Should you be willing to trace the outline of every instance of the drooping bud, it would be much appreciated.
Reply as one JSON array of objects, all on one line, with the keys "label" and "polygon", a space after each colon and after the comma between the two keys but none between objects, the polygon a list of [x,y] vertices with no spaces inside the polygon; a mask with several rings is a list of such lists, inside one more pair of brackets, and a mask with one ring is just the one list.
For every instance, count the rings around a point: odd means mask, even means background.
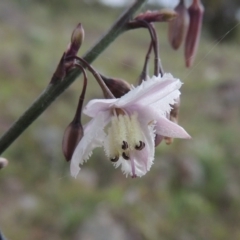
[{"label": "drooping bud", "polygon": [[[102,78],[107,87],[108,87],[114,96],[114,97],[119,98],[121,97],[131,90],[131,87],[129,83],[122,79],[113,78],[109,78],[105,76],[101,75]],[[106,98],[108,97],[106,96],[105,96]]]},{"label": "drooping bud", "polygon": [[85,71],[81,65],[77,66],[81,69],[84,76],[83,88],[81,93],[75,115],[71,123],[69,124],[64,133],[63,139],[62,146],[63,153],[67,161],[70,161],[77,145],[82,138],[84,134],[84,131],[81,122],[81,118],[82,108],[85,96],[87,84],[87,76]]},{"label": "drooping bud", "polygon": [[[171,119],[169,120],[177,124],[178,123],[178,119],[180,104],[180,98],[178,98],[174,104],[170,106],[172,106],[172,110],[171,108],[169,119]],[[169,145],[172,143],[173,143],[173,138],[169,137],[164,137],[165,142],[168,146]]]},{"label": "drooping bud", "polygon": [[185,62],[187,67],[191,67],[193,63],[198,46],[201,31],[204,8],[200,0],[193,0],[193,1],[192,5],[188,8],[189,18],[190,16],[190,22],[185,42]]},{"label": "drooping bud", "polygon": [[187,30],[189,25],[189,16],[187,8],[185,7],[184,0],[180,0],[179,4],[174,9],[177,14],[176,18],[169,22],[169,28],[168,35],[169,41],[173,49],[177,50],[180,46],[182,42],[186,35]]},{"label": "drooping bud", "polygon": [[84,134],[83,128],[81,122],[78,122],[72,121],[68,126],[65,131],[64,133],[62,145],[63,153],[67,161],[70,161],[72,157],[74,151],[77,145],[82,138]]},{"label": "drooping bud", "polygon": [[76,56],[81,46],[84,39],[85,33],[81,23],[80,22],[74,30],[71,37],[71,41],[66,52],[66,56]]},{"label": "drooping bud", "polygon": [[8,164],[8,160],[4,158],[0,157],[0,169],[1,169],[7,166]]},{"label": "drooping bud", "polygon": [[158,11],[149,11],[149,10],[144,13],[140,13],[139,15],[134,18],[134,20],[141,20],[145,21],[149,23],[154,22],[166,22],[170,21],[176,17],[176,12],[174,10],[170,9],[162,9]]}]

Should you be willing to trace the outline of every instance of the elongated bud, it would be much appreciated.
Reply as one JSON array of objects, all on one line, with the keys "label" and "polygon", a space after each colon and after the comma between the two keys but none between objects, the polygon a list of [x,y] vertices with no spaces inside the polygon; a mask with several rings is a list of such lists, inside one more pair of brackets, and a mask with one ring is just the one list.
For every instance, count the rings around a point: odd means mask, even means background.
[{"label": "elongated bud", "polygon": [[8,160],[4,158],[0,157],[0,169],[1,169],[7,166],[8,164]]},{"label": "elongated bud", "polygon": [[200,0],[193,0],[193,1],[192,5],[188,8],[189,18],[190,16],[190,22],[185,42],[185,59],[186,65],[187,67],[191,67],[193,63],[196,53],[198,46],[201,31],[204,8]]},{"label": "elongated bud", "polygon": [[[178,98],[174,104],[173,106],[172,104],[172,109],[171,109],[169,118],[170,120],[171,121],[175,123],[178,123],[178,119],[180,104],[180,98]],[[169,137],[164,137],[165,142],[168,146],[169,145],[172,143],[173,143],[173,138]]]},{"label": "elongated bud", "polygon": [[180,0],[179,4],[174,9],[177,14],[176,18],[169,22],[169,31],[168,33],[169,41],[173,49],[177,50],[180,46],[183,41],[184,37],[185,39],[186,34],[189,24],[189,14],[187,9],[184,4],[184,0]]},{"label": "elongated bud", "polygon": [[154,22],[166,22],[170,21],[176,17],[176,12],[174,10],[170,9],[162,9],[158,11],[149,11],[149,10],[144,13],[140,13],[139,15],[134,18],[134,20],[141,20],[145,21],[149,23]]},{"label": "elongated bud", "polygon": [[85,33],[81,23],[80,22],[74,30],[71,37],[71,41],[66,52],[66,55],[69,56],[76,56],[84,40]]},{"label": "elongated bud", "polygon": [[[114,97],[119,98],[121,97],[131,90],[131,87],[129,83],[122,79],[113,78],[109,78],[102,75],[101,76],[104,82],[110,90],[114,96]],[[105,96],[106,98],[108,97],[106,96]]]},{"label": "elongated bud", "polygon": [[71,37],[71,41],[69,44],[67,49],[63,54],[62,58],[61,58],[56,70],[55,71],[51,79],[50,84],[55,84],[59,82],[65,77],[67,72],[72,69],[72,68],[74,65],[74,59],[71,61],[69,61],[68,57],[76,56],[77,53],[84,39],[84,30],[81,23],[80,22],[74,30]]},{"label": "elongated bud", "polygon": [[64,133],[62,145],[63,153],[67,161],[70,161],[72,157],[74,151],[77,145],[82,138],[84,134],[83,128],[81,122],[76,122],[72,121],[68,126],[65,131]]}]

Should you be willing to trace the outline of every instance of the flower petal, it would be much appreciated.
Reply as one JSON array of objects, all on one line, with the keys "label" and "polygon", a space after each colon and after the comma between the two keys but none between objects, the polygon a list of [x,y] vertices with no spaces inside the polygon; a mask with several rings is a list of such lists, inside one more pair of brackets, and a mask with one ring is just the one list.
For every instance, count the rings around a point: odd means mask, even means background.
[{"label": "flower petal", "polygon": [[146,81],[143,81],[142,84],[135,88],[130,91],[114,103],[114,106],[121,108],[128,107],[129,105],[138,104],[145,105],[145,106],[156,102],[167,96],[171,93],[177,90],[181,87],[182,84],[179,79],[175,79],[171,74],[164,74],[164,75],[161,79],[160,74],[158,77],[154,77]]},{"label": "flower petal", "polygon": [[137,111],[139,116],[138,118],[142,125],[148,123],[155,122],[156,124],[156,134],[157,134],[168,137],[179,138],[184,138],[188,139],[192,138],[190,136],[182,127],[166,118],[160,111],[158,111],[150,106],[144,106],[146,107],[140,106],[136,106],[136,105],[130,109],[132,110],[130,111]]},{"label": "flower petal", "polygon": [[156,133],[166,137],[179,138],[181,138],[190,139],[191,137],[182,127],[162,116],[159,116],[156,123]]},{"label": "flower petal", "polygon": [[167,114],[171,112],[172,106],[171,105],[175,104],[177,99],[179,98],[180,94],[181,94],[179,90],[176,90],[172,92],[171,93],[160,100],[150,105],[153,108],[161,114],[165,116]]},{"label": "flower petal", "polygon": [[108,110],[112,104],[112,103],[116,102],[117,99],[95,99],[90,101],[89,101],[87,105],[85,107],[83,111],[83,113],[90,117],[95,117],[99,114],[97,113]]},{"label": "flower petal", "polygon": [[71,161],[70,168],[71,176],[76,177],[80,169],[79,165],[84,163],[84,161],[87,161],[91,155],[94,148],[99,147],[103,145],[103,141],[105,137],[105,134],[103,130],[104,128],[108,123],[110,119],[110,113],[108,112],[103,112],[98,114],[96,118],[92,119],[86,126],[84,130],[84,135],[83,137],[78,144],[74,152]]}]

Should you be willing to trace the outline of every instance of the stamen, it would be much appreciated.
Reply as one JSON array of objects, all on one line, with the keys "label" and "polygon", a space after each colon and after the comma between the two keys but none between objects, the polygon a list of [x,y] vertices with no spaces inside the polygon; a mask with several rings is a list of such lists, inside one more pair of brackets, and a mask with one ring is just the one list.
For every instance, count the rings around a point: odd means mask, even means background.
[{"label": "stamen", "polygon": [[127,155],[124,151],[122,154],[122,156],[125,160],[129,160],[130,159],[128,155],[127,157]]},{"label": "stamen", "polygon": [[141,141],[139,141],[139,145],[136,145],[135,148],[137,150],[141,150],[145,147],[145,143]]},{"label": "stamen", "polygon": [[122,149],[125,150],[128,148],[128,143],[125,141],[123,141],[122,145]]},{"label": "stamen", "polygon": [[[113,115],[111,118],[111,124],[108,130],[108,134],[106,140],[104,144],[106,154],[113,163],[117,162],[121,156],[124,160],[130,160],[131,151],[138,150],[142,150],[145,146],[145,142],[144,144],[143,139],[142,130],[138,118],[138,114],[135,112],[131,114],[126,113],[121,109],[113,109]],[[131,160],[132,177],[136,177],[135,174],[136,169],[135,165],[134,160]]]},{"label": "stamen", "polygon": [[109,159],[113,162],[117,162],[119,158],[118,156],[113,157],[115,158],[111,158]]}]

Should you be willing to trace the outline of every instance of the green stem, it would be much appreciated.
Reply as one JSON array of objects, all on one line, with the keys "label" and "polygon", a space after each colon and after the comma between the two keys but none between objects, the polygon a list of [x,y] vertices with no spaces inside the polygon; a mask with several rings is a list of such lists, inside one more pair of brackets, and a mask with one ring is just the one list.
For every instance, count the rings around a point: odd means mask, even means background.
[{"label": "green stem", "polygon": [[[4,152],[14,141],[16,139],[20,136],[22,132],[30,126],[32,122],[38,118],[56,98],[66,90],[76,79],[81,73],[81,70],[77,68],[70,72],[60,83],[50,84],[26,111],[19,118],[2,136],[0,139],[0,154]],[[90,63],[91,63],[110,45],[119,35],[125,31],[125,24],[132,16],[142,5],[142,4],[148,0],[137,0],[134,4],[127,9],[112,26],[106,34],[84,55],[83,59]]]}]

